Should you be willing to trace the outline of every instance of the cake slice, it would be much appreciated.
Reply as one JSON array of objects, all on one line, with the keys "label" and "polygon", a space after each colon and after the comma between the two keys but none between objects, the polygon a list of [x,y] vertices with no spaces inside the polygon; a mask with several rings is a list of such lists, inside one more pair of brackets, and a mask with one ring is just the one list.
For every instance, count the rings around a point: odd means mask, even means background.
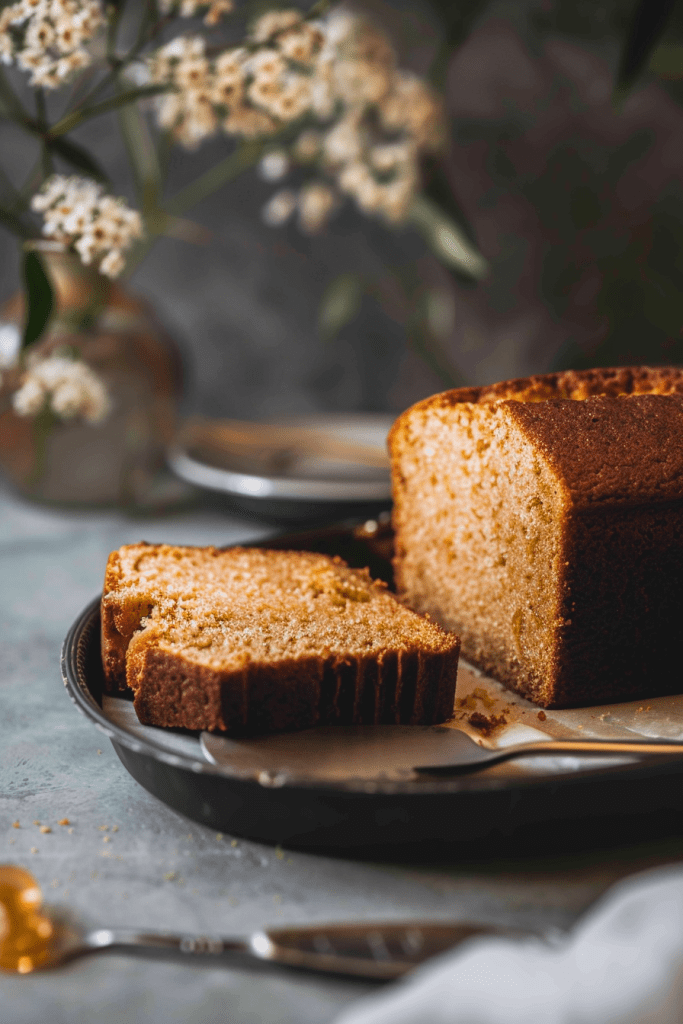
[{"label": "cake slice", "polygon": [[640,368],[559,373],[507,382],[490,387],[455,390],[422,401],[401,416],[390,433],[396,538],[395,569],[399,597],[461,636],[463,657],[544,707],[589,704],[683,690],[679,639],[683,614],[683,371],[679,368]]},{"label": "cake slice", "polygon": [[432,724],[452,716],[459,647],[458,638],[400,604],[383,583],[372,581],[367,571],[353,570],[340,560],[314,553],[248,548],[217,549],[142,544],[123,547],[109,556],[102,600],[102,655],[107,691],[133,690],[137,717],[145,724],[226,731],[232,734],[273,732],[331,724],[405,723]]}]

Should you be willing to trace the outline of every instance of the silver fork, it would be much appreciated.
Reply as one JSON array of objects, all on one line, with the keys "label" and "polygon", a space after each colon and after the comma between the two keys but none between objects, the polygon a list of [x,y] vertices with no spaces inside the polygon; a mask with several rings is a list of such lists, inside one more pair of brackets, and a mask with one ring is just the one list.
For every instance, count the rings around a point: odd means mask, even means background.
[{"label": "silver fork", "polygon": [[233,739],[214,733],[202,732],[200,739],[202,750],[209,761],[227,769],[277,773],[283,778],[309,777],[337,781],[356,778],[372,779],[394,772],[468,772],[514,758],[541,755],[573,754],[581,756],[632,755],[643,757],[683,755],[683,741],[650,740],[549,739],[537,742],[522,743],[495,749],[481,745],[460,729],[436,726],[368,725],[364,726],[326,726],[289,734],[250,738]]}]

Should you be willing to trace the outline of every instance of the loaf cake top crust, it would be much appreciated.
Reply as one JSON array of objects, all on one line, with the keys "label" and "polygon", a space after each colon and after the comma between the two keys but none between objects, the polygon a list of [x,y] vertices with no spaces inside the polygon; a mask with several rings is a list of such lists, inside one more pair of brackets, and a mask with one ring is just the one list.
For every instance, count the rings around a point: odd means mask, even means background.
[{"label": "loaf cake top crust", "polygon": [[486,415],[483,405],[491,410],[490,437],[495,439],[496,421],[503,417],[515,425],[550,466],[574,508],[602,504],[623,505],[683,499],[683,369],[672,367],[638,367],[565,372],[520,379],[485,387],[459,389],[432,396],[409,409],[396,421],[388,439],[393,456],[398,456],[423,434],[426,422],[436,420],[447,425],[452,416]]},{"label": "loaf cake top crust", "polygon": [[577,371],[571,370],[514,379],[483,386],[454,389],[431,396],[415,404],[411,409],[444,407],[465,403],[489,403],[507,400],[514,400],[527,403],[561,399],[579,401],[594,397],[606,396],[615,398],[629,395],[650,394],[662,395],[683,394],[683,368],[670,366],[656,367],[639,366],[635,367],[598,368]]},{"label": "loaf cake top crust", "polygon": [[[249,548],[220,549],[137,544],[125,546],[109,556],[103,598],[103,621],[111,616],[120,637],[129,637],[141,627],[157,645],[216,671],[237,671],[249,662],[269,663],[313,656],[373,656],[384,650],[423,650],[442,654],[457,648],[457,638],[401,605],[382,582],[373,581],[366,570],[353,570],[340,560],[313,553]],[[120,658],[107,659],[107,638],[103,635],[104,672],[121,673]]]}]

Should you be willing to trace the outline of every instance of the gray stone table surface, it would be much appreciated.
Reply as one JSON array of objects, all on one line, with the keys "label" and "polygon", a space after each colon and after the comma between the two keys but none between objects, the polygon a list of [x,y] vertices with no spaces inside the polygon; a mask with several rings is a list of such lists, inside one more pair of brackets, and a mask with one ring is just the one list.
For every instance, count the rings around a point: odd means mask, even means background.
[{"label": "gray stone table surface", "polygon": [[[99,591],[108,552],[121,544],[138,540],[222,544],[257,540],[273,528],[235,517],[215,505],[142,520],[114,512],[92,513],[56,511],[33,506],[0,489],[0,825],[1,861],[27,866],[37,877],[49,903],[69,909],[91,923],[206,933],[241,933],[266,925],[339,919],[406,918],[470,918],[537,928],[568,926],[614,880],[639,869],[680,858],[683,846],[672,840],[577,857],[513,860],[471,862],[388,864],[339,859],[267,847],[212,831],[182,818],[143,790],[128,774],[105,739],[71,704],[60,681],[59,652],[63,636],[78,613]],[[368,985],[306,976],[266,975],[106,955],[82,961],[54,972],[22,976],[0,974],[0,1024],[110,1024],[223,1024],[325,1024],[370,989]]]}]

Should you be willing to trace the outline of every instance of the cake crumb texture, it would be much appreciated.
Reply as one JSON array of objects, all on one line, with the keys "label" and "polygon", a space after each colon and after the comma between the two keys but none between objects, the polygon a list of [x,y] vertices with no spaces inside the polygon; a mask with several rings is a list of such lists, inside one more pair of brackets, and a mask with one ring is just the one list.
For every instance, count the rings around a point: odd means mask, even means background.
[{"label": "cake crumb texture", "polygon": [[390,433],[396,541],[394,565],[399,596],[413,608],[461,635],[464,658],[544,707],[574,706],[683,690],[677,641],[683,609],[683,371],[678,368],[634,367],[553,374],[438,394],[417,404],[400,417]]},{"label": "cake crumb texture", "polygon": [[373,581],[366,570],[351,569],[340,560],[319,554],[252,548],[220,549],[138,544],[125,546],[109,555],[102,601],[102,655],[107,691],[133,690],[136,713],[142,723],[189,728],[221,730],[236,734],[298,729],[320,724],[394,722],[424,724],[446,720],[452,716],[459,647],[459,639],[401,605],[382,582]]}]

